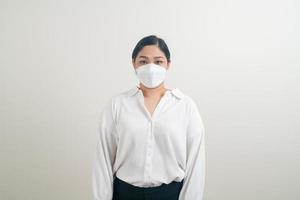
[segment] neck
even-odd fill
[[[163,81],[163,83],[158,86],[159,87],[153,88],[148,88],[143,85],[140,82],[139,87],[139,89],[141,89],[143,93],[144,97],[162,96],[163,96],[163,95],[167,89],[166,87],[165,89],[164,83]]]

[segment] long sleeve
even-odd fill
[[[115,176],[113,169],[113,165],[115,160],[115,156],[117,148],[117,141],[115,125],[113,114],[114,107],[112,98],[105,106],[101,113],[100,117],[100,121],[98,129],[98,133],[97,144],[95,153],[94,157],[92,173],[92,180],[93,200],[112,200],[113,190],[113,183]]]
[[[201,117],[198,111],[198,108],[195,102],[192,99],[190,114],[190,120],[188,125],[187,134],[187,154],[186,171],[184,183],[180,193],[179,200],[202,200],[204,191],[205,179],[205,162],[206,158],[205,147],[205,131]]]

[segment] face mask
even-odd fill
[[[166,71],[168,71],[163,67],[152,63],[137,67],[135,70],[136,74],[138,78],[142,84],[149,88],[154,88],[161,84],[164,80],[166,75]]]

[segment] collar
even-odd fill
[[[171,88],[173,89],[169,89],[171,93],[179,99],[182,99],[184,95],[183,94],[180,90],[181,89],[175,88]],[[139,86],[135,85],[137,86],[135,86],[129,90],[127,94],[129,95],[127,96],[132,96],[136,94],[140,91]]]

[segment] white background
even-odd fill
[[[166,86],[177,87],[196,100],[206,128],[207,174],[204,200],[300,200],[299,188],[300,166],[299,156],[300,114],[300,39],[299,23],[300,3],[295,0],[220,0],[194,1],[154,0],[150,1],[78,0],[43,1],[39,0],[0,0],[0,163],[0,200],[76,200],[91,199],[91,167],[96,141],[97,128],[100,111],[111,96],[133,87],[137,82],[131,62],[131,53],[138,40],[147,35],[155,34],[165,39],[170,49],[172,65],[167,75]]]

